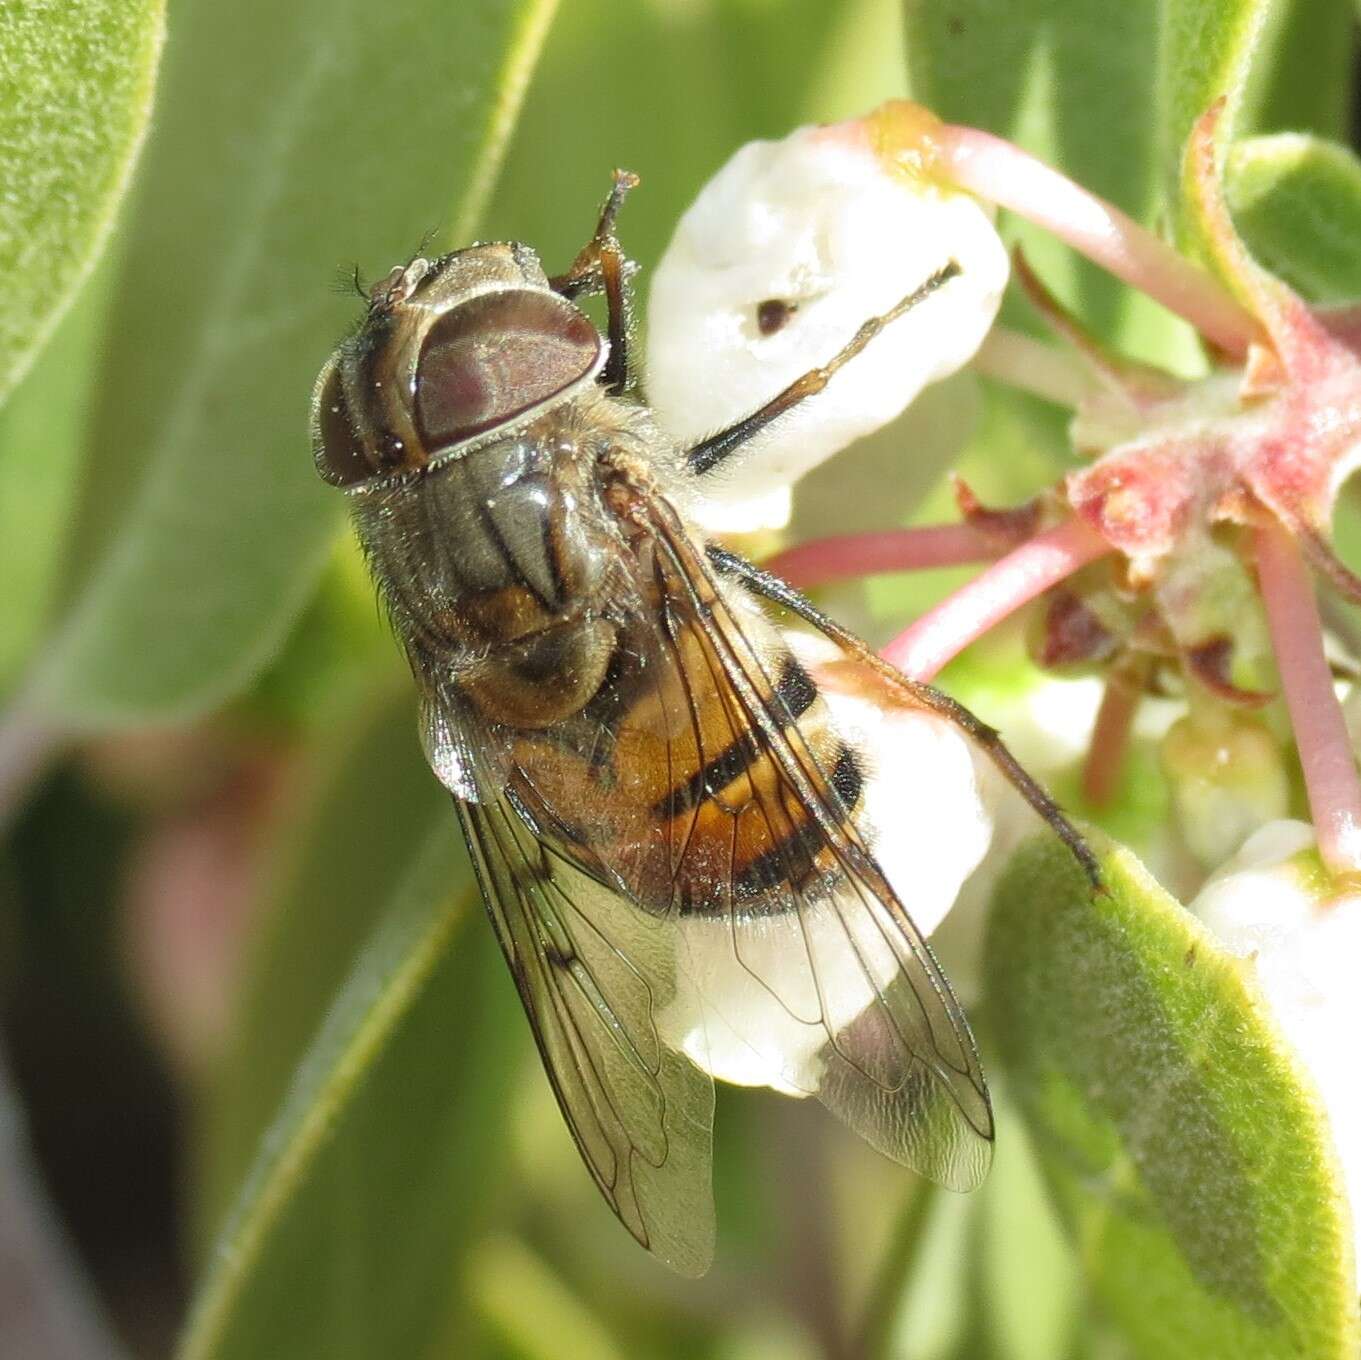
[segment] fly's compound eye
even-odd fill
[[[603,343],[591,320],[568,302],[552,294],[524,289],[487,293],[454,307],[434,324],[426,336],[416,372],[415,415],[422,437],[434,448],[465,440],[520,417],[588,376],[597,367]]]
[[[315,406],[314,425],[315,459],[320,474],[327,481],[342,487],[353,485],[374,475],[375,469],[370,462],[355,428],[348,402],[344,392],[339,366],[333,361],[320,384]]]

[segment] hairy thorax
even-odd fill
[[[454,687],[487,721],[515,728],[545,728],[585,708],[604,682],[617,641],[609,598],[620,533],[602,503],[597,451],[582,442],[567,422],[551,416],[513,438],[493,443],[356,502],[359,532],[402,634],[411,639],[413,667],[435,684]]]

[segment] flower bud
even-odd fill
[[[1164,736],[1160,753],[1183,835],[1190,850],[1204,866],[1220,863],[1243,844],[1249,834],[1287,814],[1290,796],[1289,782],[1278,744],[1264,725],[1249,718],[1227,717],[1216,711],[1189,715],[1176,721]]]
[[[1305,822],[1277,821],[1263,827],[1208,882],[1191,905],[1225,950],[1252,961],[1258,983],[1279,1027],[1313,1081],[1330,1124],[1355,1225],[1361,1203],[1361,1083],[1357,1077],[1355,1038],[1361,1031],[1361,989],[1356,986],[1357,963],[1361,958],[1361,893],[1333,896],[1318,859],[1314,832]],[[1358,1226],[1358,1251],[1361,1255],[1361,1230]]]
[[[924,387],[968,363],[993,322],[1009,273],[1009,259],[987,213],[974,199],[904,167],[903,147],[886,143],[884,129],[872,119],[798,130],[780,142],[752,142],[739,150],[701,192],[682,219],[653,276],[649,307],[647,382],[648,400],[665,432],[690,444],[748,415],[810,369],[827,364],[869,318],[882,315],[953,260],[961,272],[897,319],[831,379],[827,389],[781,417],[714,476],[713,505],[697,508],[705,527],[732,530],[782,526],[788,518],[791,484],[824,459],[896,417]]]

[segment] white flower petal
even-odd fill
[[[647,397],[663,429],[681,443],[692,443],[752,412],[806,371],[827,362],[870,317],[883,314],[953,258],[963,272],[891,325],[833,379],[825,391],[784,416],[715,477],[713,497],[728,506],[725,527],[732,527],[736,505],[740,528],[782,527],[788,507],[765,499],[772,486],[787,486],[825,458],[897,416],[926,384],[941,379],[969,361],[994,319],[1009,274],[1008,256],[985,210],[971,197],[889,170],[875,153],[861,123],[798,130],[781,142],[753,142],[739,150],[702,191],[682,220],[651,281],[647,354]],[[757,308],[771,299],[793,306],[784,325],[768,335],[761,332]]]
[[[1357,1253],[1361,1257],[1361,1226],[1355,1209],[1361,1202],[1361,1082],[1356,1059],[1356,1038],[1361,1032],[1361,989],[1356,984],[1357,961],[1361,959],[1361,894],[1320,901],[1311,888],[1310,874],[1291,859],[1316,844],[1313,830],[1306,823],[1285,821],[1263,826],[1207,884],[1191,905],[1226,950],[1254,961],[1258,982],[1279,1026],[1313,1080],[1328,1117],[1353,1215]]]

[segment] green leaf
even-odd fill
[[[902,1309],[906,1281],[915,1277],[922,1263],[938,1187],[924,1180],[910,1182],[905,1202],[900,1206],[870,1283],[861,1318],[853,1334],[856,1352],[869,1360],[889,1353]],[[923,1354],[919,1348],[912,1351],[914,1355]]]
[[[879,1258],[850,1350],[865,1360],[903,1356],[919,1360],[965,1357],[975,1360],[1048,1360],[1069,1354],[1074,1333],[1078,1279],[1077,1264],[1049,1203],[1029,1140],[1002,1083],[990,1082],[999,1124],[996,1157],[986,1183],[968,1197],[947,1194],[926,1181],[911,1183],[887,1244],[879,1250]],[[875,1250],[858,1244],[869,1237],[867,1227],[856,1226],[858,1250]]]
[[[1354,62],[1357,48],[1356,11],[1352,0],[1275,0],[1267,13],[1267,28],[1249,74],[1240,114],[1243,125],[1250,128],[1292,130],[1341,139],[1347,136],[1350,119]]]
[[[625,166],[642,176],[620,219],[620,235],[626,249],[644,268],[638,284],[639,301],[645,305],[649,272],[698,189],[741,144],[756,137],[782,137],[810,116],[810,102],[823,99],[819,79],[837,34],[837,7],[820,0],[782,0],[777,4],[724,0],[698,5],[664,3],[620,4],[615,0],[579,0],[563,8],[526,101],[515,144],[486,216],[490,235],[531,242],[551,268],[564,268],[591,232],[614,165]],[[854,105],[840,110],[840,117],[863,111]],[[821,101],[819,113],[835,112]]]
[[[1361,161],[1346,147],[1310,135],[1285,133],[1237,142],[1230,150],[1226,167],[1226,193],[1237,226],[1257,260],[1314,301],[1329,302],[1361,298],[1361,253],[1356,246],[1361,237]]]
[[[52,340],[0,410],[0,581],[5,581],[6,603],[0,614],[0,695],[8,691],[21,672],[57,602],[57,591],[69,550],[73,514],[88,438],[97,363],[108,316],[112,261],[106,259],[56,330]]]
[[[1198,241],[1196,224],[1184,213],[1181,177],[1182,156],[1189,133],[1196,120],[1220,97],[1228,101],[1220,135],[1230,138],[1237,129],[1252,66],[1264,38],[1280,33],[1270,21],[1277,0],[1218,0],[1212,5],[1199,0],[1164,0],[1159,98],[1157,104],[1162,207],[1171,217],[1174,235],[1183,248],[1194,248]]]
[[[1221,954],[1203,928],[1155,883],[1129,852],[1107,846],[1100,857],[1108,893],[1096,896],[1066,850],[1047,837],[1021,848],[998,887],[986,950],[991,1017],[1012,1090],[1026,1116],[1049,1183],[1097,1293],[1140,1355],[1152,1357],[1354,1358],[1360,1343],[1346,1204],[1323,1113],[1254,986],[1250,965]]]
[[[601,1320],[540,1260],[513,1239],[497,1238],[483,1243],[472,1257],[470,1291],[474,1305],[483,1313],[489,1325],[523,1360],[621,1360],[624,1353]]]
[[[1183,220],[1180,168],[1186,138],[1195,119],[1221,95],[1231,102],[1226,128],[1244,129],[1252,119],[1289,114],[1327,119],[1335,115],[1339,59],[1331,52],[1318,77],[1334,94],[1317,105],[1287,100],[1280,82],[1318,49],[1316,4],[1283,7],[1278,0],[1162,0],[1161,4],[1111,5],[1104,0],[1019,0],[1000,11],[987,0],[906,0],[908,62],[914,94],[951,121],[971,123],[1009,137],[1152,227],[1169,224],[1184,246],[1195,248],[1193,224]],[[1132,353],[1175,369],[1195,369],[1198,350],[1189,328],[1030,225],[1012,223],[1007,231],[1021,241],[1043,278],[1099,332]],[[1028,313],[1013,304],[1006,315],[1013,324],[1029,323]],[[1328,33],[1337,29],[1334,0],[1322,0],[1329,8]]]
[[[414,708],[404,676],[396,695],[384,695],[336,722],[327,745],[314,757],[307,786],[278,820],[272,872],[257,909],[261,923],[253,939],[237,1001],[231,1041],[201,1115],[199,1183],[195,1204],[200,1240],[218,1226],[288,1088],[289,1080],[364,942],[391,905],[392,894],[429,834],[456,826],[447,794],[433,777],[419,748]],[[382,815],[364,818],[365,808],[382,809]]]
[[[382,915],[301,1064],[214,1249],[178,1353],[185,1360],[254,1360],[267,1355],[338,1360],[421,1355],[448,1330],[449,1288],[500,1184],[505,1148],[504,1113],[521,1049],[522,1027],[514,994],[492,939],[472,908],[475,886],[448,809],[426,833],[395,893],[375,905]],[[353,807],[348,822],[327,828],[332,847],[355,832]]]
[[[25,372],[88,276],[106,240],[128,184],[151,110],[157,63],[164,31],[164,0],[13,0],[0,7],[0,228],[0,400]]]
[[[68,724],[98,726],[193,713],[238,691],[272,654],[313,589],[342,514],[342,500],[316,478],[307,447],[306,412],[314,375],[357,306],[330,286],[342,261],[358,260],[371,275],[412,253],[426,228],[451,218],[450,236],[464,239],[480,215],[553,5],[551,0],[462,0],[457,4],[315,0],[280,6],[268,0],[185,0],[167,57],[161,113],[148,153],[116,316],[121,343],[110,353],[96,431],[101,454],[85,503],[83,575],[64,622],[31,684],[32,701]]]
[[[885,1352],[890,1356],[909,1356],[923,1360],[941,1360],[958,1355],[978,1322],[972,1314],[968,1280],[961,1266],[968,1258],[970,1240],[980,1208],[978,1197],[928,1192],[921,1242],[915,1253],[914,1268],[903,1290],[894,1327]]]
[[[238,704],[238,710],[272,727],[295,733],[325,734],[353,711],[357,699],[385,688],[390,679],[399,680],[404,694],[410,694],[410,676],[387,619],[375,607],[374,586],[356,539],[348,533],[335,541],[331,558],[314,594],[280,652]]]
[[[993,1084],[994,1101],[999,1115],[996,1160],[981,1193],[981,1230],[978,1234],[977,1292],[985,1307],[984,1324],[997,1360],[1046,1360],[1069,1354],[1074,1336],[1079,1286],[1078,1266],[1050,1205],[1033,1147],[1000,1082]]]

